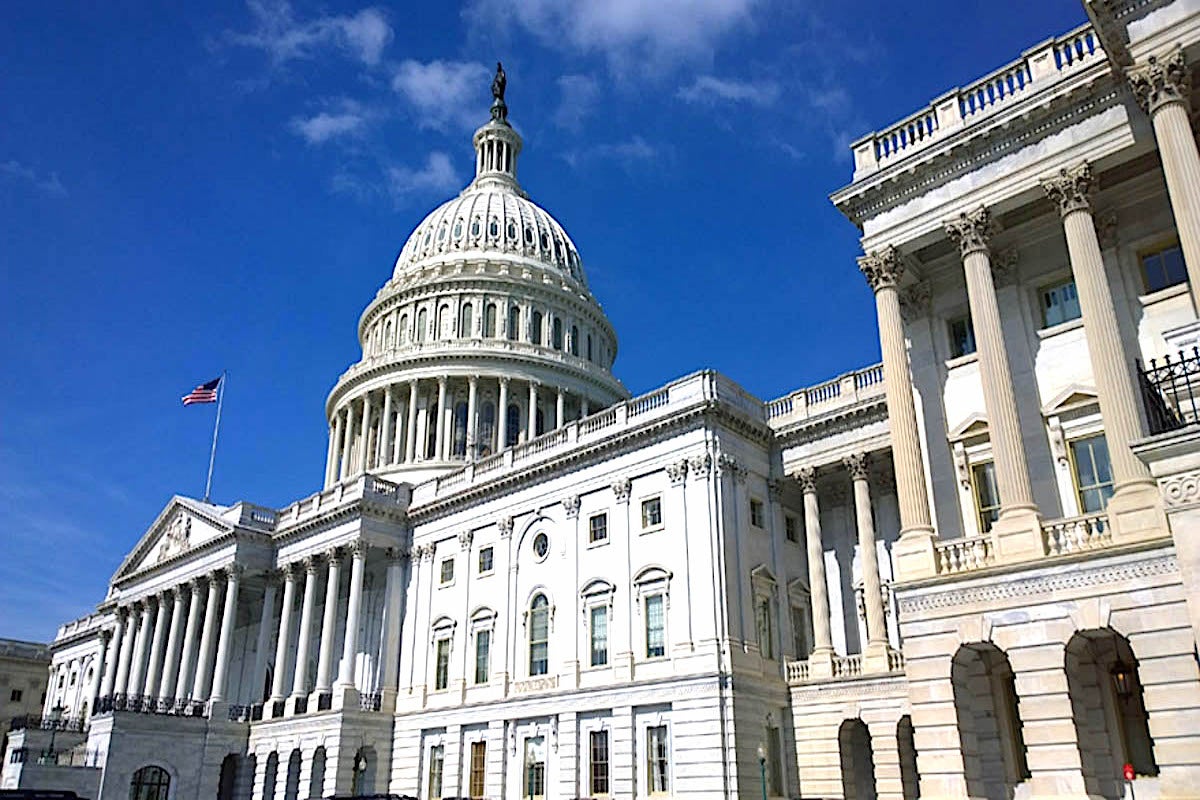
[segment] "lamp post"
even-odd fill
[[[356,756],[354,763],[354,785],[353,792],[354,796],[360,796],[364,793],[362,784],[366,770],[368,765],[366,756],[360,749]]]
[[[767,800],[767,793],[766,774],[765,770],[766,766],[766,752],[764,746],[760,743],[757,749],[757,755],[760,768],[760,779],[762,796],[763,800]]]
[[[57,763],[56,742],[56,737],[57,731],[62,719],[65,708],[60,702],[52,708],[50,716],[51,734],[51,738],[49,747],[44,756],[43,763]]]

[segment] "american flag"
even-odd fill
[[[217,401],[217,390],[222,378],[217,378],[199,385],[188,394],[182,397],[183,405],[187,406],[192,404],[213,403]]]

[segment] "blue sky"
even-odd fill
[[[231,0],[194,5],[115,1],[6,4],[0,36],[0,303],[5,391],[0,398],[0,637],[49,639],[58,623],[90,611],[117,565],[173,493],[202,495],[213,407],[181,408],[179,396],[227,368],[230,374],[213,498],[280,506],[320,488],[326,445],[323,400],[339,374],[358,357],[357,316],[389,276],[393,258],[423,214],[466,184],[473,166],[470,133],[487,118],[490,72],[498,58],[507,66],[511,120],[526,139],[519,176],[527,192],[561,221],[581,250],[591,285],[621,337],[615,372],[636,395],[698,368],[716,367],[765,399],[878,360],[872,297],[856,269],[857,233],[826,198],[851,178],[848,142],[1017,57],[1024,49],[1085,21],[1073,0],[1026,0],[1013,6],[946,0],[919,3],[750,0],[488,0],[415,6]]]

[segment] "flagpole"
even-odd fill
[[[219,384],[217,409],[212,440],[204,498],[204,502],[208,503],[210,499],[211,484],[215,458],[215,453],[217,445],[225,385],[226,381],[227,373],[223,370]]]

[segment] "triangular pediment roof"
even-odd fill
[[[1062,390],[1044,405],[1042,411],[1044,417],[1065,412],[1087,406],[1098,404],[1098,396],[1096,388],[1079,384],[1071,384]]]
[[[948,440],[953,441],[959,441],[978,436],[988,436],[988,424],[985,414],[976,412],[971,414],[948,432]]]
[[[221,517],[222,508],[193,499],[177,495],[172,498],[124,560],[113,577],[114,583],[181,556],[212,540],[232,534],[237,526]]]

